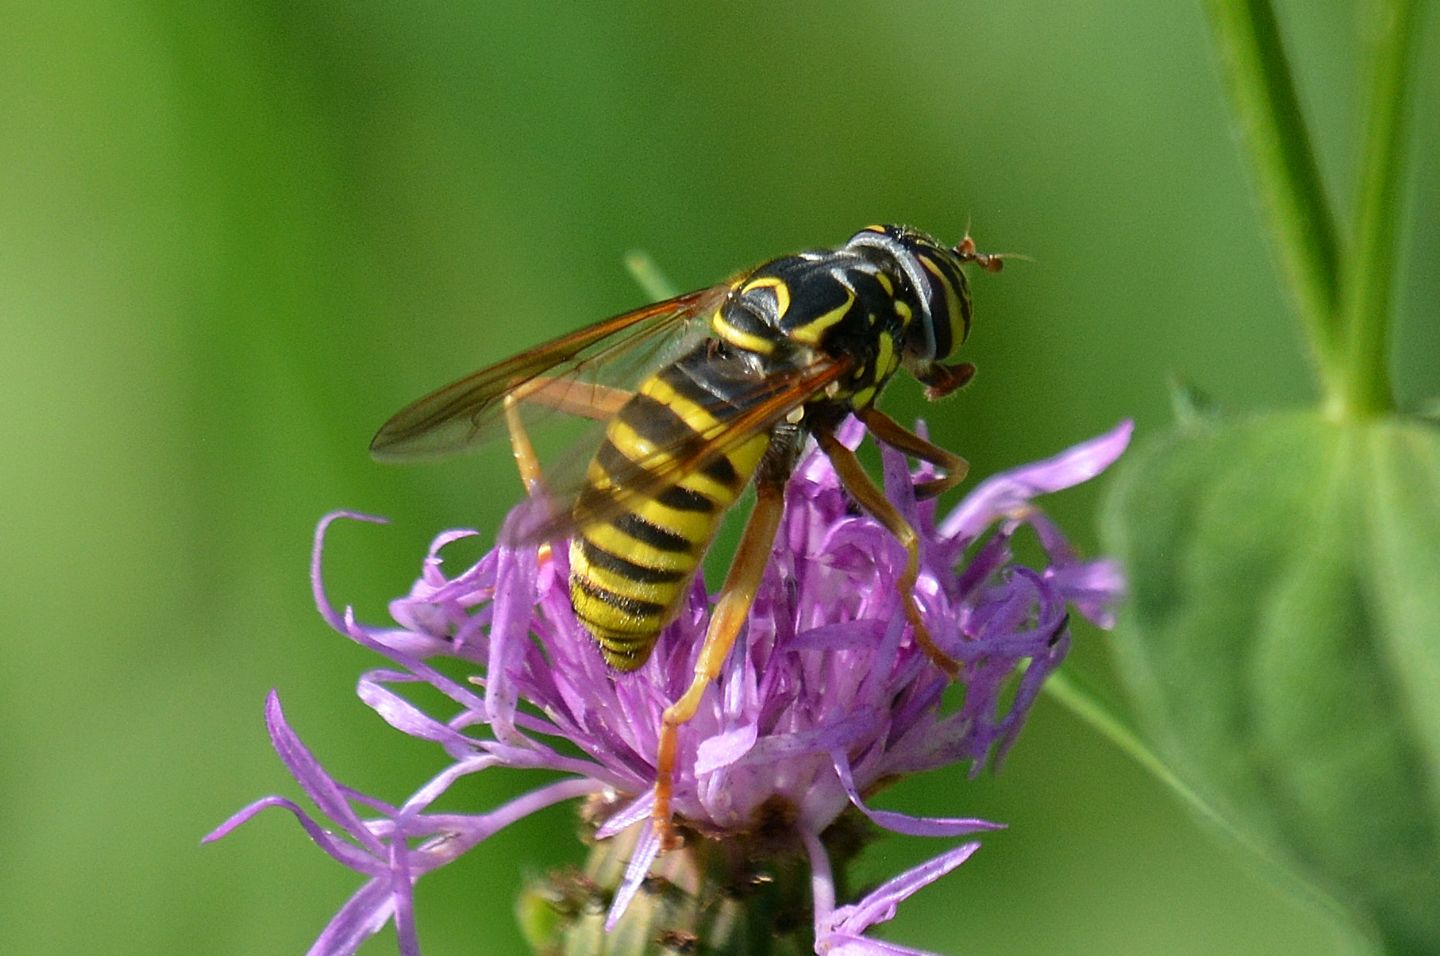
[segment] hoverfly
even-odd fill
[[[780,522],[784,487],[808,435],[815,438],[853,499],[894,534],[909,554],[899,585],[915,638],[934,662],[952,675],[957,667],[930,639],[913,599],[920,555],[915,532],[834,433],[841,420],[853,413],[876,439],[939,467],[944,473],[917,488],[921,496],[935,496],[963,479],[968,464],[877,411],[873,400],[899,368],[917,377],[933,401],[964,385],[975,372],[970,363],[944,364],[969,334],[972,307],[963,264],[1000,271],[1002,257],[978,252],[968,236],[953,248],[905,225],[868,226],[837,248],[802,252],[770,260],[719,284],[634,310],[572,332],[456,381],[401,410],[379,430],[370,447],[381,460],[429,457],[467,449],[508,431],[527,486],[537,488],[541,475],[518,412],[529,407],[583,416],[604,422],[604,436],[580,479],[548,490],[558,506],[520,535],[529,544],[569,538],[570,592],[576,615],[616,671],[634,671],[647,660],[663,627],[672,619],[726,510],[752,481],[758,494],[714,611],[687,691],[664,712],[658,750],[653,822],[666,847],[677,844],[670,810],[679,727],[693,716],[707,687],[715,680],[750,610]]]

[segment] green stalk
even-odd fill
[[[1412,0],[1382,2],[1359,183],[1354,252],[1345,261],[1341,313],[1343,374],[1336,390],[1327,396],[1327,411],[1335,418],[1361,417],[1393,410],[1394,401],[1389,372],[1390,330],[1392,325],[1391,300],[1397,254],[1409,113],[1407,78],[1419,30],[1421,4]]]
[[[1367,953],[1373,950],[1373,942],[1368,939],[1370,927],[1356,925],[1354,913],[1264,846],[1252,839],[1246,831],[1237,827],[1207,799],[1187,785],[1143,739],[1130,723],[1119,714],[1116,707],[1086,681],[1077,677],[1072,670],[1063,669],[1048,676],[1044,688],[1046,694],[1088,725],[1175,794],[1202,821],[1246,849],[1283,885],[1313,906],[1354,929],[1357,948]]]
[[[1217,826],[1231,833],[1224,819],[1180,779],[1142,740],[1130,724],[1118,715],[1116,707],[1104,698],[1090,685],[1066,670],[1061,670],[1049,675],[1044,686],[1046,694],[1077,716],[1124,754],[1166,786],[1194,810]]]
[[[672,298],[678,294],[674,284],[650,255],[645,250],[631,250],[625,256],[625,265],[631,276],[645,295],[656,301]]]
[[[1336,320],[1339,295],[1339,251],[1334,222],[1279,35],[1277,23],[1269,0],[1206,0],[1232,109],[1240,122],[1256,184],[1282,267],[1299,310],[1302,325],[1316,360],[1323,394],[1333,395],[1342,371],[1339,365],[1340,335]]]

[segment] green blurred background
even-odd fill
[[[620,257],[642,246],[686,288],[795,247],[837,243],[869,221],[907,221],[956,240],[969,222],[983,249],[1027,253],[1001,276],[976,276],[975,385],[950,403],[927,410],[912,382],[892,388],[885,406],[903,419],[925,413],[940,441],[970,456],[978,475],[1044,455],[1133,416],[1143,437],[1168,423],[1167,376],[1181,375],[1235,410],[1309,401],[1311,389],[1228,120],[1198,4],[1074,3],[581,4],[285,1],[240,4],[95,1],[5,4],[0,39],[0,405],[4,655],[0,942],[3,953],[284,953],[301,951],[358,883],[276,813],[205,849],[198,838],[250,798],[295,790],[264,738],[260,705],[271,686],[328,769],[352,785],[396,801],[441,765],[440,754],[387,728],[352,696],[356,675],[375,661],[328,630],[313,611],[305,573],[312,526],[325,511],[344,506],[391,516],[391,527],[340,526],[328,554],[332,593],[373,621],[410,582],[429,536],[453,525],[489,530],[520,492],[504,450],[425,468],[381,468],[365,455],[373,428],[408,399],[482,363],[641,301]],[[1162,788],[1055,703],[1043,701],[1003,774],[968,782],[959,771],[893,788],[886,805],[1007,820],[971,863],[904,906],[890,938],[951,953],[1333,953],[1347,945],[1325,915],[1272,887],[1242,856],[1215,843]],[[419,888],[419,919],[427,954],[520,951],[509,907],[522,874],[578,858],[567,808],[524,822]],[[1290,2],[1279,9],[1327,175],[1343,201],[1353,160],[1367,5]],[[1431,42],[1423,56],[1396,378],[1405,401],[1436,393],[1440,171],[1434,146],[1438,61]],[[934,851],[926,841],[892,838],[869,850],[860,876],[877,879]],[[1054,499],[1053,510],[1093,552],[1095,487]],[[504,771],[461,787],[458,799],[485,808],[536,781]],[[1108,681],[1105,635],[1081,630],[1071,667]],[[394,951],[389,933],[366,951]]]

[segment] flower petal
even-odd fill
[[[344,628],[339,624],[340,618],[329,601],[323,585],[322,564],[322,557],[325,540],[330,525],[341,519],[345,519],[377,524],[388,524],[388,519],[353,511],[337,510],[323,516],[314,533],[312,544],[310,571],[313,598],[322,616],[335,630],[343,632]]]
[[[308,951],[308,956],[352,956],[367,939],[381,931],[394,913],[395,905],[388,879],[381,877],[372,880],[363,885],[334,916]],[[418,951],[405,952],[404,956],[418,956]]]
[[[831,756],[835,771],[850,802],[874,823],[890,831],[914,836],[943,837],[961,836],[980,831],[1004,829],[1006,825],[977,818],[954,818],[918,817],[892,811],[876,810],[866,805],[856,787],[849,761],[842,751],[834,751]]]
[[[624,914],[630,903],[642,885],[661,848],[661,842],[652,825],[646,821],[620,885],[617,890],[605,923],[606,932],[612,931]]]
[[[1000,473],[980,483],[940,525],[939,534],[944,538],[965,541],[973,540],[996,519],[1019,511],[1034,497],[1077,485],[1100,474],[1124,452],[1133,431],[1133,422],[1125,420],[1108,432],[1075,446],[1048,459]]]
[[[693,771],[698,776],[703,776],[734,763],[748,753],[756,742],[758,735],[758,726],[753,723],[747,723],[703,740],[697,748]]]
[[[871,926],[892,919],[900,902],[965,862],[981,845],[977,842],[969,842],[953,849],[888,881],[867,895],[857,904],[837,908],[827,918],[817,933],[816,953],[892,953],[928,956],[925,952],[864,939],[862,934]]]
[[[285,721],[277,694],[273,689],[267,697],[265,715],[273,747],[297,781],[320,810],[377,855],[384,852],[382,845],[371,836],[351,808],[333,778],[327,773]]]
[[[374,875],[383,871],[383,866],[375,858],[344,842],[335,838],[333,834],[292,801],[278,796],[269,796],[253,802],[240,810],[202,839],[203,843],[213,842],[229,835],[237,828],[257,815],[260,811],[273,807],[287,810],[292,814],[315,843],[326,853],[348,868],[361,873]]]

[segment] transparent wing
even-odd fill
[[[703,430],[692,431],[668,446],[656,447],[642,458],[606,463],[607,487],[599,492],[581,471],[562,483],[547,470],[546,492],[526,519],[511,526],[507,535],[514,544],[530,544],[569,537],[576,529],[608,520],[626,512],[636,501],[657,496],[761,433],[768,431],[853,368],[848,359],[822,361],[789,369],[758,369],[745,358],[731,356],[712,359],[706,372],[726,384],[725,396],[703,406],[714,424]]]
[[[370,452],[377,460],[402,461],[436,458],[467,450],[505,434],[505,397],[518,398],[528,420],[556,410],[574,412],[614,389],[628,389],[669,354],[683,350],[693,337],[705,335],[704,318],[722,303],[730,285],[720,284],[636,309],[562,336],[469,375],[423,397],[397,413],[383,425],[371,441]]]

